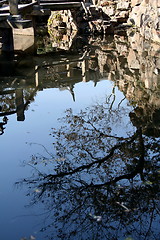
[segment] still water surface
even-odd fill
[[[0,151],[1,149],[0,188],[0,239],[6,240],[35,239],[40,240],[57,239],[134,239],[160,239],[159,224],[160,219],[159,188],[160,167],[159,162],[160,110],[159,59],[160,61],[159,50],[149,47],[138,50],[132,45],[133,37],[116,36],[102,41],[98,39],[90,39],[88,46],[81,43],[81,48],[68,51],[52,52],[19,60],[14,66],[13,72],[6,77],[3,73],[0,88],[1,120]],[[7,116],[7,121],[3,118]]]

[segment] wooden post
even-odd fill
[[[11,15],[18,15],[18,0],[9,0],[9,4],[10,10],[9,10]]]
[[[7,29],[3,29],[2,34],[2,52],[13,52],[14,50],[13,36],[13,32],[11,28],[5,28]]]
[[[89,79],[89,72],[88,63],[88,59],[84,59],[82,63],[82,80],[83,82],[87,82]]]
[[[35,79],[36,87],[40,86],[39,85],[39,76],[38,69],[38,65],[36,65],[35,68]]]
[[[16,106],[17,110],[16,108],[17,112],[17,121],[23,121],[25,120],[24,109],[23,93],[23,89],[16,89],[15,94],[16,92]]]

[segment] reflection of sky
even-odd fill
[[[25,122],[16,122],[16,115],[8,116],[9,120],[4,133],[0,138],[1,144],[0,146],[1,150],[1,156],[0,161],[1,165],[0,172],[0,197],[1,201],[0,208],[0,239],[7,240],[18,240],[23,236],[35,235],[34,231],[40,228],[36,226],[36,221],[40,222],[40,217],[36,217],[39,206],[32,208],[24,208],[29,198],[25,197],[25,189],[21,190],[14,188],[14,183],[19,180],[28,176],[32,168],[21,167],[22,162],[30,159],[31,154],[39,152],[44,153],[41,147],[37,145],[31,145],[25,143],[37,143],[42,144],[47,147],[47,149],[51,150],[52,142],[52,137],[48,135],[51,131],[51,128],[57,126],[57,118],[62,116],[66,108],[72,108],[77,111],[97,102],[102,102],[106,97],[106,95],[110,95],[113,87],[113,82],[103,80],[94,87],[94,82],[82,83],[76,84],[74,88],[75,97],[76,101],[74,103],[70,92],[66,90],[62,91],[58,89],[48,89],[37,93],[35,100],[29,107],[28,111],[25,112]],[[124,98],[123,94],[116,90],[116,101],[119,102]],[[23,215],[28,215],[28,217],[23,218]],[[122,104],[126,104],[125,100]]]

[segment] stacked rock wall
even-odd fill
[[[160,43],[160,0],[131,0],[131,11],[129,17],[128,22],[132,22],[136,26],[139,28],[141,35],[145,37],[145,39],[152,40],[152,41]]]
[[[140,33],[145,39],[160,43],[160,0],[108,0],[110,1],[102,0],[92,0],[92,3],[86,1],[84,5],[77,11],[59,11],[58,17],[60,16],[61,20],[60,22],[58,18],[58,23],[60,27],[64,26],[67,28],[77,29],[81,32],[87,33],[88,32],[92,33],[109,34],[114,33],[118,29],[122,27],[126,27],[130,26],[138,29]],[[55,16],[57,17],[57,13],[52,12],[52,14],[49,20],[52,22],[52,27],[57,27],[57,20]]]
[[[101,0],[98,2],[98,6],[102,8],[102,11],[110,17],[111,17],[112,20],[114,20],[119,23],[123,23],[127,22],[129,15],[129,14],[131,10],[131,1],[129,0],[110,1]]]
[[[100,0],[97,2],[97,6],[102,8],[102,11],[110,17],[119,23],[123,23],[127,22],[127,23],[139,28],[140,34],[149,40],[160,43],[160,0],[118,0],[116,1],[112,0],[108,1],[104,0]]]

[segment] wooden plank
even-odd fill
[[[36,1],[33,2],[29,4],[23,4],[23,6],[20,6],[19,9],[19,13],[22,14],[30,13],[33,9],[33,6],[39,3]]]
[[[18,7],[18,11],[21,12],[24,10],[30,9],[33,5],[37,4],[37,1],[27,4],[19,4]],[[8,6],[4,6],[0,8],[0,13],[8,13],[10,9],[9,4]]]
[[[15,93],[15,90],[11,89],[13,90],[8,90],[0,91],[0,95],[5,95]]]
[[[4,4],[8,2],[6,0],[2,0],[1,2],[0,0],[0,7]]]
[[[58,3],[40,3],[40,5],[43,9],[58,10],[62,10],[75,8],[79,8],[81,7],[81,3],[79,2],[60,2]]]
[[[0,7],[0,13],[6,13],[7,12],[8,14],[9,10],[9,6],[4,6]]]
[[[7,19],[7,17],[11,14],[7,13],[1,13],[0,16],[0,21],[3,21]]]
[[[0,117],[5,116],[11,115],[16,113],[16,111],[12,111],[8,112],[0,113]]]
[[[61,3],[59,2],[69,3],[73,1],[67,0],[40,0],[40,3],[43,3],[41,4],[46,3]],[[84,0],[74,0],[74,2],[81,2]]]
[[[81,7],[81,2],[77,1],[71,2],[53,2],[45,0],[43,0],[47,2],[44,2],[40,3],[40,5],[43,9],[58,10],[62,10],[74,8],[78,8]],[[23,14],[27,13],[28,12],[32,11],[33,5],[36,5],[37,3],[37,1],[27,4],[19,4],[18,7],[18,14]],[[1,14],[8,13],[10,12],[10,9],[9,4],[8,6],[4,6],[0,7],[0,15],[0,16],[4,17]],[[18,15],[16,14],[15,14],[17,10],[15,9],[13,9],[13,12],[11,9],[11,14],[16,15]]]
[[[0,13],[0,17],[5,17],[9,15],[9,13]]]

